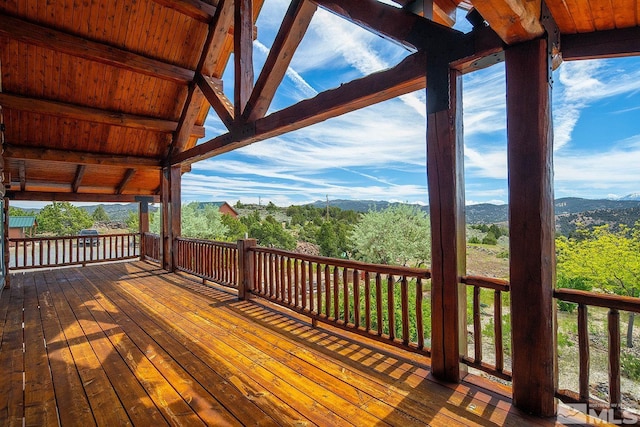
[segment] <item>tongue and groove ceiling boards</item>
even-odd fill
[[[162,167],[181,165],[187,171],[193,162],[425,87],[425,63],[437,56],[466,72],[484,66],[482,57],[497,55],[507,46],[554,32],[555,54],[565,60],[634,54],[638,52],[640,5],[637,0],[550,0],[546,2],[518,0],[434,0],[396,0],[394,6],[373,0],[292,0],[262,71],[253,73],[252,43],[259,31],[255,24],[264,0],[14,0],[0,3],[0,103],[4,125],[4,182],[14,199],[55,200],[128,201],[140,196],[158,197]],[[296,49],[312,19],[318,6],[408,48],[411,54],[397,66],[345,84],[267,116],[268,109]],[[211,106],[229,131],[197,145],[205,135],[204,122]],[[480,22],[468,35],[453,30],[457,7],[471,12]],[[234,82],[221,79],[234,51]],[[234,100],[224,96],[223,85],[233,86]]]

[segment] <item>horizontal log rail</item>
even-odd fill
[[[17,270],[39,268],[48,268],[73,265],[84,265],[90,263],[125,260],[139,257],[139,234],[133,233],[109,234],[93,236],[76,236],[17,238],[9,239],[10,259],[9,270]]]
[[[177,264],[176,268],[180,271],[188,273],[209,281],[215,282],[221,285],[234,288],[238,288],[238,252],[236,243],[217,242],[208,240],[181,238],[177,238],[178,249]]]
[[[425,340],[428,330],[425,325],[430,319],[425,317],[430,303],[423,298],[429,287],[430,271],[424,269],[372,264],[331,258],[305,255],[277,249],[253,247],[248,250],[253,256],[252,293],[284,307],[311,317],[314,325],[319,321],[412,351],[429,355],[429,349]]]
[[[502,297],[502,293],[510,291],[509,282],[504,280],[477,276],[462,276],[461,282],[471,287],[473,292],[473,301],[472,305],[473,315],[473,333],[474,353],[473,357],[465,356],[461,356],[461,362],[471,367],[488,373],[499,378],[510,381],[512,378],[511,372],[504,369],[504,357]],[[483,357],[483,347],[482,340],[483,329],[482,325],[480,296],[483,289],[488,290],[492,290],[494,294],[493,299],[493,327],[495,359],[495,365],[486,362]]]
[[[590,397],[589,386],[590,356],[588,322],[588,306],[606,308],[608,309],[607,320],[608,337],[609,381],[609,397],[608,406],[620,414],[622,410],[620,349],[621,351],[620,322],[620,311],[640,313],[640,298],[635,298],[623,296],[570,289],[555,289],[554,296],[557,300],[578,304],[578,313],[577,317],[578,329],[579,376],[578,392],[563,389],[557,391],[556,396],[565,403],[580,403],[591,404],[601,407],[601,403],[596,401]]]
[[[143,243],[143,254],[145,259],[150,260],[157,263],[161,263],[161,240],[160,235],[152,233],[143,233],[142,237]]]

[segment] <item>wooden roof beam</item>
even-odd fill
[[[401,5],[406,10],[424,17],[440,24],[452,27],[456,21],[456,11],[457,5],[454,1],[446,0],[441,0],[437,3],[433,0],[395,0],[395,2]]]
[[[144,130],[168,133],[176,130],[178,123],[174,121],[122,113],[103,110],[89,107],[79,106],[72,104],[25,97],[4,92],[0,94],[0,103],[3,107],[23,111],[54,116],[118,126]]]
[[[215,17],[210,25],[209,30],[198,65],[196,69],[196,75],[201,74],[210,75],[210,69],[213,65],[209,58],[217,58],[222,52],[224,48],[224,43],[233,22],[233,0],[221,0],[216,11]],[[191,136],[189,129],[193,128],[201,108],[203,101],[203,93],[198,88],[194,81],[189,87],[189,91],[185,102],[182,111],[174,137],[167,153],[167,157],[171,157],[172,153],[181,152],[187,144]]]
[[[72,192],[77,193],[79,188],[81,184],[82,179],[86,170],[86,165],[78,165],[72,186]]]
[[[473,0],[473,4],[475,8],[491,27],[501,38],[506,44],[513,44],[534,39],[539,37],[544,34],[545,30],[541,21],[542,0]]]
[[[222,135],[174,156],[170,160],[170,164],[193,163],[262,140],[315,124],[336,116],[387,100],[407,93],[426,88],[426,56],[422,51],[408,57],[395,67],[346,83],[335,89],[326,91],[313,98],[305,100],[265,117],[245,126],[237,131]]]
[[[125,50],[89,40],[19,19],[4,15],[0,15],[0,35],[26,43],[51,49],[59,52],[143,74],[172,81],[181,84],[186,84],[193,80],[195,73],[191,70],[139,55]]]
[[[253,90],[254,84],[253,53],[253,4],[252,0],[234,0],[234,105],[235,118],[239,118],[242,115]]]
[[[345,0],[312,0],[317,5],[359,26],[369,30],[383,37],[412,49],[418,49],[442,51],[455,51],[463,36],[461,32],[436,23],[413,13],[373,0],[361,0],[357,1]]]
[[[234,128],[234,109],[231,102],[224,93],[221,80],[205,76],[199,73],[196,78],[196,82],[200,90],[218,115],[229,131]]]
[[[199,0],[153,0],[157,3],[177,11],[201,22],[208,23],[213,19],[216,10],[216,6]]]
[[[632,28],[617,29],[590,33],[568,34],[561,36],[561,46],[562,58],[566,60],[576,60],[621,57],[640,55],[640,27],[630,27]]]
[[[128,168],[121,182],[116,190],[116,194],[122,194],[125,188],[131,179],[132,179],[136,172],[136,169],[130,168]]]
[[[132,167],[156,170],[160,170],[161,166],[159,161],[155,159],[143,157],[111,155],[65,150],[61,150],[37,147],[29,147],[7,144],[3,154],[6,159],[11,159],[25,161],[41,161],[71,163],[81,165],[114,166],[119,167]]]
[[[283,78],[298,46],[305,34],[317,7],[314,3],[307,0],[292,0],[260,74],[247,104],[243,117],[247,121],[252,121],[264,117]]]
[[[112,202],[129,203],[138,202],[139,195],[127,194],[80,193],[62,192],[33,192],[11,191],[7,191],[6,195],[12,200],[33,201],[58,201],[81,202]],[[151,199],[150,203],[158,203],[160,199],[158,195],[144,195]]]

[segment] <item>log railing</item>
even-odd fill
[[[14,270],[40,268],[46,268],[102,262],[124,260],[139,257],[139,234],[106,234],[95,236],[74,236],[52,237],[20,238],[13,238],[9,240],[10,250],[10,260],[9,269]]]
[[[199,277],[203,279],[212,281],[225,286],[237,288],[238,284],[238,255],[237,244],[196,239],[178,238],[177,241],[178,248],[177,261],[177,269]]]
[[[159,263],[161,259],[161,239],[158,234],[150,233],[143,233],[142,238],[142,252],[141,254],[145,260],[146,259]]]
[[[469,366],[486,372],[497,377],[507,380],[511,380],[511,373],[504,369],[504,351],[502,319],[503,315],[502,308],[502,296],[503,292],[509,292],[510,288],[508,282],[504,280],[474,276],[466,276],[461,278],[461,282],[472,288],[473,296],[472,310],[473,314],[473,333],[474,353],[473,357],[465,356],[461,357],[462,362]],[[495,359],[495,365],[484,360],[483,355],[483,327],[481,321],[481,308],[480,297],[482,289],[493,290],[493,327]]]
[[[252,267],[251,292],[275,303],[311,317],[314,324],[318,321],[329,323],[344,329],[417,352],[429,354],[429,349],[425,340],[430,322],[428,317],[429,301],[424,301],[424,295],[429,289],[430,272],[425,269],[370,264],[346,260],[305,255],[277,249],[258,247],[251,247],[248,252],[253,254]]]
[[[608,309],[607,320],[608,338],[609,394],[609,407],[620,412],[622,403],[621,388],[621,365],[620,311],[640,313],[640,298],[635,298],[570,289],[555,289],[554,297],[561,301],[577,304],[578,312],[577,320],[578,334],[579,369],[579,379],[578,392],[567,390],[557,390],[557,397],[567,403],[582,403],[587,404],[594,403],[590,397],[589,385],[590,355],[588,321],[588,306],[604,308]]]

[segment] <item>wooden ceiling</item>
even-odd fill
[[[256,34],[255,22],[264,0],[12,0],[0,2],[0,103],[4,127],[4,180],[10,196],[17,199],[115,201],[134,200],[135,196],[158,196],[162,166],[179,165],[185,169],[195,161],[425,87],[424,57],[445,52],[448,61],[468,72],[495,61],[506,46],[554,32],[556,54],[568,59],[629,55],[638,53],[640,0],[548,0],[545,5],[535,0],[434,0],[396,0],[398,8],[370,0],[293,0],[262,72],[253,79],[251,43]],[[318,6],[417,51],[391,70],[371,75],[267,116],[266,112],[287,67]],[[479,25],[467,36],[452,29],[457,7],[477,11],[490,26]],[[230,131],[196,146],[198,139],[204,137],[204,122],[211,105]],[[234,49],[236,72],[233,80],[235,99],[226,99],[221,78]]]

